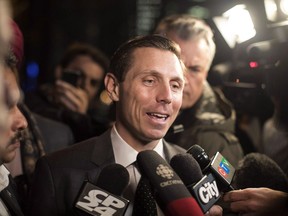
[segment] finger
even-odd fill
[[[204,215],[208,216],[222,216],[223,212],[223,210],[220,206],[216,205],[215,205],[211,207],[207,214]]]
[[[234,190],[229,192],[224,195],[223,200],[226,202],[232,202],[244,200],[247,200],[249,197],[245,190]]]
[[[63,105],[68,109],[72,111],[76,112],[77,108],[77,106],[70,100],[66,97],[64,96],[60,96],[59,98],[59,102]]]
[[[86,91],[84,89],[78,88],[77,88],[73,86],[68,83],[67,83],[60,81],[58,82],[57,80],[57,87],[58,93],[63,94],[64,94],[72,100],[76,102],[76,101],[80,101],[80,103],[87,103],[88,99],[88,95]]]
[[[57,80],[56,82],[56,86],[61,87],[67,89],[73,89],[78,88],[69,83],[62,80]]]
[[[243,212],[248,213],[246,212],[251,212],[251,209],[249,203],[246,201],[234,201],[236,202],[231,202],[230,205],[230,209],[234,212]]]

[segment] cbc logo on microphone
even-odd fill
[[[161,164],[159,164],[156,169],[156,174],[162,178],[160,183],[160,187],[164,188],[165,187],[175,185],[182,184],[184,183],[180,180],[174,179],[173,180],[174,174],[173,170],[169,167],[165,165]]]
[[[92,215],[99,216],[119,216],[124,214],[129,202],[129,201],[121,197],[117,196],[114,195],[102,189],[97,187],[91,183],[87,182],[84,188],[77,201],[75,206],[79,209],[80,209],[87,212]]]
[[[169,167],[162,164],[161,163],[158,167],[157,165],[156,171],[157,175],[158,175],[164,178],[170,179],[174,176],[173,169],[172,171]]]

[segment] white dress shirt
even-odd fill
[[[3,164],[1,165],[0,166],[0,192],[9,185],[9,180],[8,175],[10,174],[9,172]],[[5,205],[1,199],[0,200],[0,210],[1,216],[8,216],[11,214],[9,214],[7,209]]]
[[[130,177],[129,185],[128,186],[124,192],[124,198],[129,199],[130,203],[126,212],[125,211],[125,216],[131,216],[132,214],[134,200],[134,196],[136,189],[138,183],[141,177],[141,175],[138,170],[135,166],[136,159],[138,154],[138,152],[123,140],[117,131],[116,127],[114,125],[111,131],[111,137],[113,149],[115,160],[115,162],[123,166],[128,170]],[[161,157],[165,158],[164,156],[163,143],[162,138],[153,150],[157,152]],[[160,209],[157,204],[157,209],[158,215],[164,215]]]

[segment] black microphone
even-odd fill
[[[129,201],[120,196],[127,186],[129,182],[129,174],[125,167],[119,164],[111,164],[104,167],[101,171],[97,180],[96,185],[93,184],[88,181],[84,182],[79,196],[76,201],[75,207],[84,211],[89,215],[100,216],[108,215],[119,216],[123,216],[129,204]]]
[[[190,154],[186,153],[187,154],[180,154],[176,155],[171,159],[170,164],[171,166],[180,177],[192,195],[194,196],[202,210],[204,214],[218,201],[221,196],[214,176],[210,174],[203,176],[202,172],[198,163]]]
[[[196,201],[191,195],[182,181],[177,174],[165,160],[156,152],[152,150],[146,150],[138,153],[137,157],[137,161],[139,169],[142,175],[146,177],[150,182],[154,190],[157,202],[164,213],[169,216],[184,216],[188,215],[199,216],[203,216],[202,211]]]
[[[191,154],[198,163],[200,166],[203,174],[207,174],[211,173],[215,178],[217,180],[217,184],[220,189],[220,191],[226,192],[234,189],[231,183],[233,179],[235,173],[235,169],[218,151],[210,160],[203,148],[198,145],[192,145],[187,151],[187,153]]]
[[[275,190],[283,191],[288,193],[288,179],[286,174],[275,161],[268,156],[264,154],[253,152],[255,153],[250,153],[244,156],[238,163],[238,164],[233,181],[233,184],[237,189],[252,188],[266,187]]]

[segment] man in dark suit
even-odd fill
[[[178,47],[171,41],[159,36],[145,36],[129,41],[119,48],[112,58],[110,71],[105,78],[105,86],[109,96],[116,104],[116,121],[112,128],[100,136],[84,141],[69,148],[45,156],[38,161],[35,172],[35,180],[32,187],[32,191],[30,215],[52,216],[61,215],[75,215],[79,213],[74,207],[76,198],[80,191],[82,185],[85,180],[94,182],[101,169],[107,164],[118,163],[126,167],[130,175],[130,182],[124,193],[124,197],[128,198],[131,202],[125,215],[131,215],[134,196],[125,195],[131,190],[133,195],[141,175],[135,166],[136,157],[139,152],[145,150],[154,150],[167,160],[176,154],[184,152],[182,148],[169,144],[162,139],[177,115],[182,101],[182,92],[184,85],[184,68],[179,58]]]
[[[15,183],[14,182],[10,173],[3,164],[9,162],[14,159],[16,155],[19,150],[20,144],[21,132],[27,127],[27,123],[26,119],[23,115],[18,106],[20,99],[20,92],[17,81],[16,75],[12,68],[15,66],[15,57],[11,51],[5,56],[4,63],[4,78],[7,89],[7,94],[5,100],[8,110],[6,114],[8,118],[7,124],[7,128],[5,132],[1,137],[8,141],[1,143],[0,156],[0,214],[3,215],[22,216],[23,214],[18,203]]]

